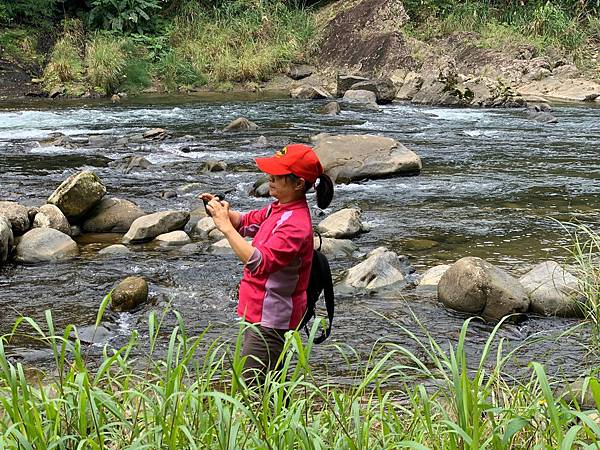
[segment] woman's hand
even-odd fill
[[[229,203],[225,201],[217,201],[218,197],[210,196],[212,197],[208,203],[207,207],[214,222],[216,226],[219,230],[225,234],[227,232],[235,229],[231,221],[229,211]]]

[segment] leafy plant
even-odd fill
[[[158,12],[162,7],[163,0],[92,0],[91,4],[92,8],[89,14],[89,23],[102,29],[122,33],[127,33],[132,32],[143,33],[153,27],[154,14]]]

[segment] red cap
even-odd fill
[[[303,144],[292,144],[276,152],[274,156],[265,158],[256,158],[255,161],[261,171],[271,175],[282,175],[293,174],[306,180],[307,182],[314,183],[323,172],[323,168],[318,157],[314,151],[310,146]]]

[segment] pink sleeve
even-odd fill
[[[299,225],[290,221],[282,224],[276,228],[270,238],[262,244],[253,244],[256,249],[247,264],[248,269],[255,275],[270,274],[278,271],[288,266],[299,254],[303,246],[307,240],[307,234]]]
[[[268,216],[270,212],[271,206],[270,204],[264,208],[257,210],[253,210],[246,213],[241,216],[240,223],[238,230],[241,236],[246,237],[254,237],[256,234],[260,226]]]

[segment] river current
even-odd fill
[[[399,104],[385,105],[378,111],[344,107],[341,116],[318,115],[319,102],[296,102],[284,98],[231,97],[227,98],[146,98],[115,106],[104,103],[44,103],[0,105],[0,200],[14,200],[28,206],[39,206],[67,176],[84,169],[94,170],[107,186],[108,195],[135,201],[148,213],[168,209],[192,209],[201,205],[197,193],[226,191],[233,208],[245,210],[262,206],[268,200],[249,197],[247,192],[259,175],[252,162],[254,157],[267,155],[289,142],[309,142],[310,136],[323,132],[334,134],[379,134],[395,138],[422,157],[423,170],[419,176],[390,178],[338,185],[330,211],[351,206],[359,207],[371,231],[354,239],[361,250],[356,255],[331,261],[336,274],[360,262],[368,251],[382,245],[407,256],[420,274],[436,264],[451,263],[464,256],[480,256],[519,277],[536,263],[550,259],[567,263],[569,238],[560,222],[576,221],[597,227],[600,222],[600,109],[568,105],[554,107],[557,124],[543,124],[527,119],[522,109],[448,109]],[[103,258],[97,251],[120,240],[119,235],[77,237],[82,256],[68,262],[36,265],[12,265],[0,270],[0,333],[6,333],[20,314],[40,319],[49,308],[58,324],[92,325],[103,296],[122,278],[135,273],[148,279],[153,303],[136,312],[108,315],[112,346],[126,341],[134,328],[145,334],[147,312],[168,303],[181,312],[191,335],[211,326],[208,337],[231,339],[237,331],[233,295],[242,267],[233,256],[213,256],[204,251],[186,255],[174,247],[166,250],[147,245],[138,246],[126,257]],[[401,324],[422,337],[426,334],[413,318],[413,314],[439,343],[455,342],[465,316],[441,307],[434,298],[409,291],[401,298],[338,297],[334,332],[328,342],[349,345],[364,359],[379,339],[414,346],[396,325]],[[513,363],[519,371],[531,360],[543,361],[552,374],[578,376],[590,363],[587,359],[588,332],[584,329],[556,340],[557,335],[580,323],[576,320],[529,316],[523,323],[505,325],[500,333],[511,347],[533,338]],[[37,143],[58,131],[74,138],[102,134],[99,144],[76,147],[41,146]],[[155,127],[168,129],[171,139],[118,146],[116,140]],[[342,379],[348,371],[329,347],[319,346],[312,358],[321,368],[333,361],[327,370]],[[132,155],[145,156],[154,166],[125,173],[108,163]],[[470,333],[470,355],[475,361],[491,326],[475,322]],[[34,365],[48,357],[33,343],[23,342],[10,350]],[[240,115],[259,124],[258,131],[226,134],[218,130]],[[199,168],[206,159],[224,160],[230,168],[225,172],[201,173]],[[177,198],[162,198],[162,191],[177,191]],[[260,135],[267,138],[267,147],[256,144]],[[167,316],[167,326],[175,322],[171,315]]]

